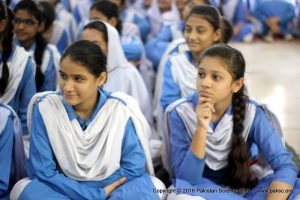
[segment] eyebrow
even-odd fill
[[[77,77],[75,76],[79,77],[77,76],[82,77],[87,77],[85,75],[79,74],[71,74],[68,76],[72,76]],[[67,75],[66,73],[61,70],[59,70],[59,73]]]
[[[226,74],[225,73],[218,71],[214,70],[210,70],[210,72],[222,74]],[[203,68],[202,68],[198,67],[198,70],[207,71]]]

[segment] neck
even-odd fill
[[[99,97],[100,99],[100,94],[96,93],[98,94],[91,98],[82,104],[81,104],[74,106],[75,113],[84,121],[87,121],[91,116],[97,104]]]
[[[19,41],[21,46],[25,48],[27,50],[29,50],[32,45],[34,42],[34,40],[29,40],[31,41]]]
[[[198,65],[201,53],[197,52],[190,52],[192,53],[192,57],[195,63],[195,64],[197,68],[197,64]]]
[[[226,98],[226,99],[221,101],[221,102],[216,103],[214,106],[215,111],[212,116],[212,121],[214,122],[220,119],[224,114],[230,105],[232,101],[232,95]]]

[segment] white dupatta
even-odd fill
[[[231,142],[233,131],[233,122],[232,115],[225,113],[215,129],[213,131],[211,127],[208,128],[207,133],[206,147],[205,149],[206,153],[205,162],[210,169],[214,170],[218,170],[223,168],[227,166],[228,162],[227,163],[228,156],[231,150]],[[175,109],[180,117],[184,123],[186,129],[190,139],[192,140],[197,124],[196,114],[191,102],[187,101],[187,99],[180,99],[172,104],[168,107],[165,113],[165,118],[164,135],[163,162],[165,167],[171,175],[172,173],[171,160],[170,141],[169,114]],[[251,103],[247,103],[246,107],[244,125],[244,129],[242,133],[242,137],[247,140],[255,115],[256,111],[256,106]]]
[[[151,176],[154,172],[149,149],[148,140],[150,136],[150,128],[142,114],[135,100],[131,97],[122,93],[113,93],[96,115],[94,119],[88,126],[86,130],[82,130],[79,123],[76,119],[70,121],[62,101],[62,96],[49,92],[37,93],[31,100],[28,112],[28,127],[31,128],[33,106],[37,101],[39,109],[45,111],[41,113],[46,128],[49,140],[57,161],[64,174],[73,179],[81,181],[99,181],[108,177],[116,171],[120,167],[120,163],[122,146],[122,141],[128,119],[132,119],[136,132],[146,157],[147,168]]]
[[[194,93],[196,90],[197,69],[187,58],[186,53],[180,53],[178,54],[170,57],[170,61],[172,66],[171,69],[172,74],[175,82],[176,82],[179,87],[181,95],[181,97],[185,97],[190,95]]]
[[[16,46],[10,61],[7,62],[7,63],[9,70],[9,75],[8,84],[6,89],[4,93],[0,98],[0,103],[7,104],[13,99],[18,89],[20,83],[23,77],[23,76],[28,59],[30,55],[28,52],[26,52],[24,48],[17,46]],[[2,75],[2,71],[3,65],[1,62],[0,67],[0,78]]]

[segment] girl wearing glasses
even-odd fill
[[[11,11],[6,7],[2,0],[0,3],[0,70],[0,103],[9,105],[13,108],[20,118],[21,120],[23,134],[28,135],[27,124],[27,110],[28,104],[31,98],[36,92],[36,88],[34,78],[34,68],[33,61],[29,53],[24,50],[24,49],[13,44],[13,26],[12,21],[13,15]]]
[[[42,16],[41,9],[33,1],[29,0],[27,1],[20,1],[16,6],[14,10],[15,14],[14,25],[14,31],[16,39],[18,44],[26,49],[34,58],[36,66],[36,74],[35,79],[37,90],[38,92],[43,91],[52,91],[56,90],[57,86],[57,76],[58,66],[60,55],[56,47],[47,43],[42,34],[44,30],[44,20]]]

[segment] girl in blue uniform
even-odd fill
[[[23,145],[22,132],[20,121],[16,114],[12,109],[12,108],[7,105],[0,104],[0,160],[1,158],[0,167],[1,172],[0,175],[0,200],[8,200],[10,190],[15,183],[22,178],[26,177],[26,167],[24,149]]]
[[[14,10],[15,14],[14,23],[14,31],[16,39],[18,44],[26,49],[34,58],[36,65],[36,77],[35,75],[37,91],[51,91],[56,90],[57,86],[57,80],[58,66],[60,55],[56,47],[47,43],[42,35],[44,21],[43,20],[41,11],[37,5],[33,1],[29,0],[30,1],[20,1],[16,6]]]
[[[34,77],[34,67],[32,59],[29,53],[24,50],[24,49],[13,44],[13,28],[12,19],[13,15],[11,11],[6,9],[5,5],[2,0],[0,3],[0,59],[0,103],[10,105],[15,111],[21,119],[22,127],[23,134],[28,134],[27,125],[27,110],[28,104],[31,98],[36,92]]]
[[[20,181],[15,185],[11,195],[12,199],[79,199],[135,199],[139,197],[146,199],[159,199],[158,195],[153,192],[154,185],[146,171],[147,168],[149,173],[154,174],[147,139],[150,133],[150,128],[133,98],[122,93],[109,93],[101,88],[105,82],[107,77],[105,56],[99,46],[89,41],[79,41],[70,46],[63,55],[60,64],[60,79],[59,83],[61,93],[53,92],[40,93],[33,97],[29,109],[29,124],[31,132],[29,167],[28,171],[29,179]]]
[[[214,43],[220,41],[221,35],[221,22],[220,17],[218,12],[215,8],[210,6],[203,5],[194,7],[186,18],[185,23],[184,36],[189,47],[189,49],[180,53],[176,53],[170,56],[167,62],[166,62],[163,76],[162,93],[160,98],[160,102],[164,110],[168,105],[177,100],[181,98],[189,95],[196,91],[195,83],[197,75],[196,69],[195,65],[198,61],[199,56],[203,51]]]
[[[271,124],[261,106],[247,97],[244,92],[244,84],[245,62],[243,56],[239,51],[224,44],[217,44],[204,51],[200,58],[198,66],[197,90],[194,94],[171,105],[167,110],[167,117],[169,134],[165,134],[166,147],[164,160],[167,168],[172,175],[173,183],[177,189],[186,195],[198,196],[207,199],[294,199],[300,191],[300,182],[297,178],[298,170],[291,159],[291,155],[284,146],[280,137]],[[258,179],[251,169],[249,148],[252,144],[256,144],[263,157],[270,165],[274,172]],[[169,199],[175,199],[180,196],[175,195]]]
[[[295,16],[295,8],[291,0],[273,0],[269,1],[263,0],[257,0],[256,3],[254,13],[254,17],[258,19],[262,24],[262,27],[261,34],[270,36],[265,38],[269,40],[267,41],[272,41],[273,35],[274,34],[280,34],[284,36],[286,40],[292,39],[291,32],[289,25],[290,26]]]

